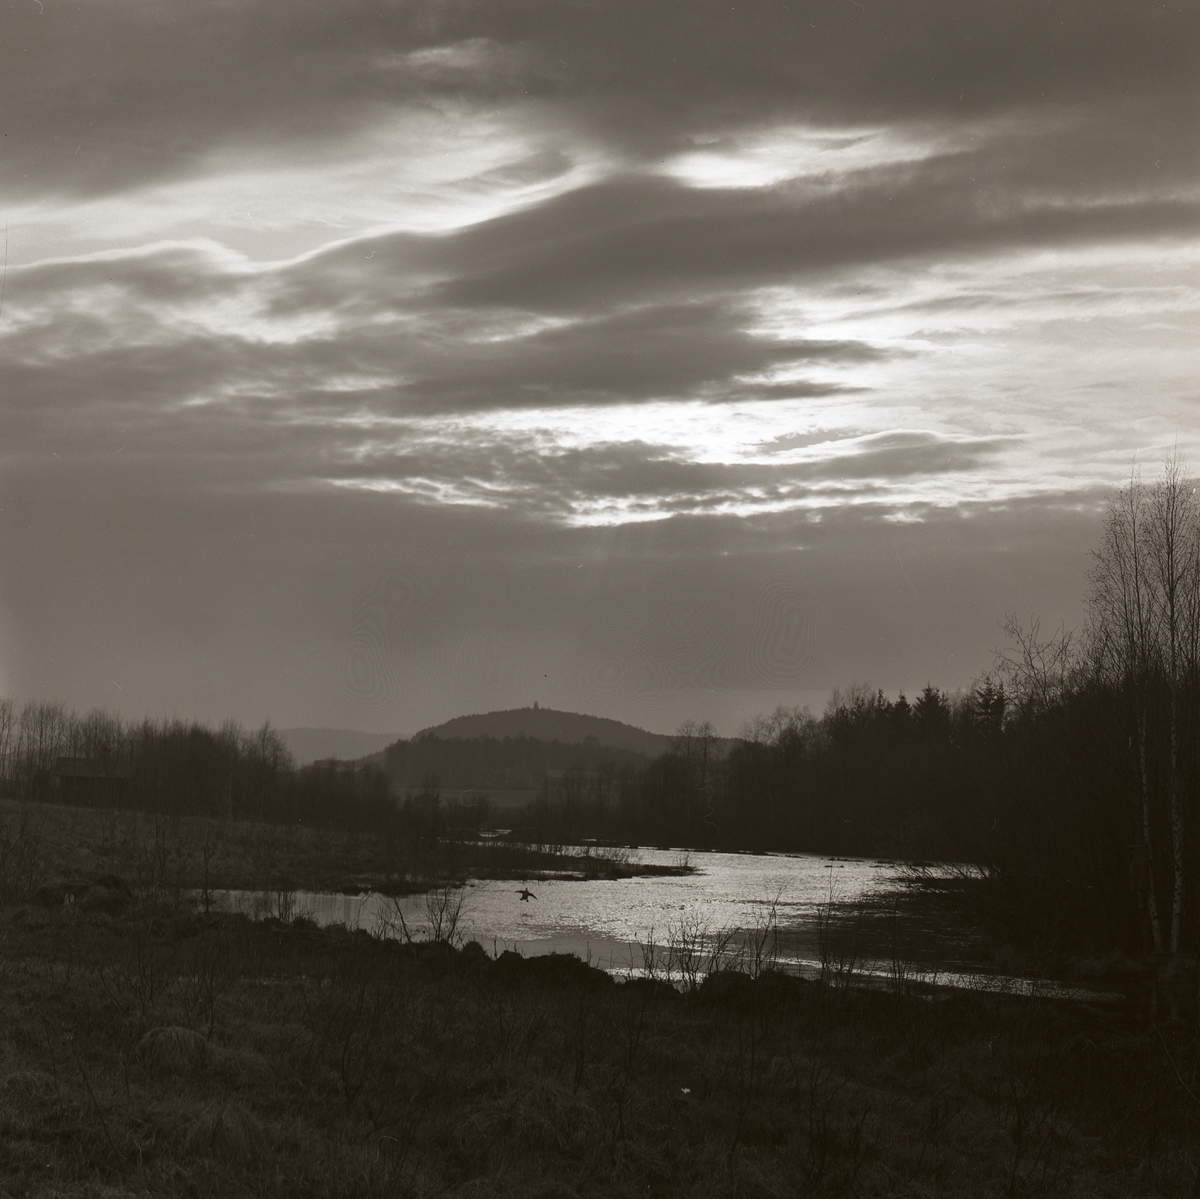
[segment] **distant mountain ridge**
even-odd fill
[[[323,759],[357,760],[378,753],[397,740],[396,734],[367,733],[357,730],[337,729],[317,727],[303,727],[278,730],[298,766],[302,767]]]
[[[526,737],[569,744],[582,744],[591,736],[599,745],[645,754],[652,759],[668,751],[673,740],[670,736],[652,733],[617,720],[533,706],[457,717],[438,725],[421,730],[414,735],[413,740],[431,736],[442,738]]]

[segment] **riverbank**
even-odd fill
[[[1172,984],[1181,994],[1173,999],[1166,993],[1161,964],[1148,956],[1137,958],[1116,950],[1101,952],[1022,937],[991,894],[988,878],[970,870],[908,869],[897,886],[829,907],[821,934],[832,957],[870,959],[915,977],[932,974],[1008,978],[1045,986],[1124,996],[1127,1004],[1149,1018],[1154,1007],[1190,1018],[1194,1015],[1194,964],[1186,961],[1187,977]]]
[[[0,911],[0,1193],[34,1196],[450,1195],[455,1196],[794,1196],[1183,1195],[1193,1185],[1197,1108],[1183,1084],[1196,1071],[1196,1045],[1173,1028],[1141,1028],[1119,1012],[1064,1002],[813,983],[774,973],[699,973],[679,989],[648,980],[623,984],[571,957],[491,957],[478,946],[406,945],[340,929],[141,908],[130,900],[103,912],[82,901],[63,908],[10,907]]]
[[[643,855],[620,846],[539,846],[497,838],[434,841],[265,822],[224,821],[0,801],[0,902],[31,900],[54,907],[101,884],[95,901],[104,906],[115,901],[105,887],[155,902],[180,905],[191,892],[254,891],[263,911],[290,911],[293,892],[421,897],[471,879],[483,883],[595,883],[600,880],[684,878],[712,855],[654,851]],[[1145,1008],[1164,987],[1151,964],[1117,955],[1081,955],[1013,940],[980,890],[984,880],[934,871],[909,873],[906,883],[857,896],[853,886],[838,899],[839,860],[829,859],[829,886],[801,899],[816,916],[776,930],[783,958],[822,959],[835,974],[871,961],[876,972],[901,977],[991,974],[1136,995]],[[737,862],[770,864],[759,881],[737,879],[738,892],[752,901],[750,911],[730,912],[712,900],[714,879],[705,874],[703,904],[675,917],[680,937],[702,931],[718,939],[738,929],[751,938],[774,916],[769,881],[776,863],[785,874],[792,859],[767,855],[732,855]],[[638,966],[640,940],[655,933],[670,935],[674,895],[662,895],[661,909],[648,903],[642,923],[629,931],[618,955]],[[585,956],[603,937],[578,929],[572,936],[553,930],[537,935],[547,942],[532,951],[560,947]],[[532,939],[527,928],[503,928],[480,926],[480,939],[521,944]],[[1173,1008],[1190,1011],[1190,997]]]
[[[686,862],[659,865],[645,864],[623,847],[549,847],[499,840],[398,837],[298,824],[217,820],[0,800],[0,886],[6,876],[16,877],[27,893],[45,887],[64,893],[83,888],[98,877],[118,876],[141,894],[173,899],[190,890],[241,889],[335,891],[354,895],[373,890],[392,895],[416,894],[469,877],[482,880],[613,879],[689,873]]]

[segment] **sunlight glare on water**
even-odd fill
[[[819,906],[829,900],[849,902],[892,885],[899,870],[896,864],[872,859],[833,859],[810,855],[755,855],[690,851],[685,857],[695,872],[685,876],[655,876],[614,880],[529,880],[528,887],[537,898],[521,900],[522,882],[470,880],[463,890],[458,930],[464,940],[477,940],[489,951],[515,950],[526,955],[570,951],[604,966],[629,967],[641,964],[638,946],[652,940],[663,945],[681,928],[714,934],[727,930],[763,927],[773,912],[781,932],[796,932],[810,926]],[[375,893],[359,896],[299,891],[295,897],[295,910],[322,925],[338,923],[375,932],[384,918],[402,914],[411,934],[419,939],[429,934],[426,895],[417,894],[393,901]],[[685,855],[675,850],[640,850],[635,859],[649,865],[676,865]],[[228,906],[246,907],[250,892],[228,894]]]

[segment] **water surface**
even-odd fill
[[[917,982],[1017,994],[1096,999],[1120,998],[1045,981],[973,970],[949,943],[933,962],[927,949],[937,941],[936,930],[925,930],[927,943],[920,967],[896,952],[872,958],[848,921],[828,932],[826,916],[835,904],[845,913],[859,900],[879,899],[905,882],[905,866],[889,860],[779,854],[757,855],[675,850],[639,850],[635,858],[648,865],[676,866],[687,860],[693,873],[610,880],[528,880],[529,900],[520,897],[527,884],[514,881],[468,880],[464,885],[432,893],[393,898],[374,893],[354,896],[324,892],[226,891],[214,895],[217,907],[256,915],[308,916],[321,926],[338,924],[380,935],[425,940],[441,922],[443,936],[453,931],[455,940],[476,940],[494,955],[509,949],[528,956],[565,951],[623,976],[644,973],[649,950],[661,969],[673,944],[710,945],[734,929],[746,934],[771,930],[762,940],[778,967],[810,976],[847,969],[890,985]],[[730,952],[736,952],[739,937],[728,942]]]
[[[646,876],[615,880],[531,880],[527,886],[536,898],[521,899],[521,882],[471,880],[447,896],[451,909],[461,899],[457,930],[464,940],[478,940],[490,953],[510,949],[527,955],[569,951],[612,970],[642,966],[641,946],[652,942],[665,947],[674,938],[764,928],[769,922],[779,928],[781,951],[791,958],[813,958],[813,921],[822,903],[849,902],[896,884],[897,864],[874,859],[841,859],[813,855],[745,854],[667,850],[640,850],[636,856],[644,864],[671,866],[686,858],[695,871],[687,875]],[[307,915],[321,925],[340,923],[350,928],[403,935],[403,927],[417,940],[428,936],[443,899],[419,895],[392,899],[375,893],[353,896],[316,892],[295,892],[294,913]],[[258,892],[227,892],[221,898],[222,906],[268,914],[276,899]]]

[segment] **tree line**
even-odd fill
[[[1145,951],[1174,963],[1200,946],[1200,498],[1178,457],[1170,459],[1161,477],[1148,485],[1136,476],[1109,501],[1089,580],[1087,620],[1080,630],[1043,636],[1038,629],[1009,626],[1013,648],[1003,662],[1013,703],[1004,725],[1003,783],[993,803],[995,828],[976,828],[974,856],[989,872],[996,890],[1019,918],[1047,938]]]
[[[216,730],[200,723],[177,720],[126,721],[101,709],[80,717],[58,702],[30,701],[20,706],[9,698],[0,698],[0,796],[26,802],[62,801],[174,815],[202,816],[214,819],[301,822],[371,828],[383,824],[394,812],[383,771],[316,766],[298,771],[280,734],[267,723],[253,731],[227,720]]]
[[[1003,686],[985,680],[965,695],[948,695],[930,683],[912,703],[902,694],[893,700],[860,684],[836,692],[820,719],[799,708],[782,708],[753,722],[725,752],[709,723],[689,721],[679,728],[671,750],[636,773],[617,772],[616,785],[604,801],[568,813],[547,804],[534,805],[527,816],[544,824],[572,820],[589,832],[645,842],[717,849],[780,850],[943,858],[957,854],[970,835],[970,807],[963,804],[964,793],[986,788],[994,770],[1007,701]]]

